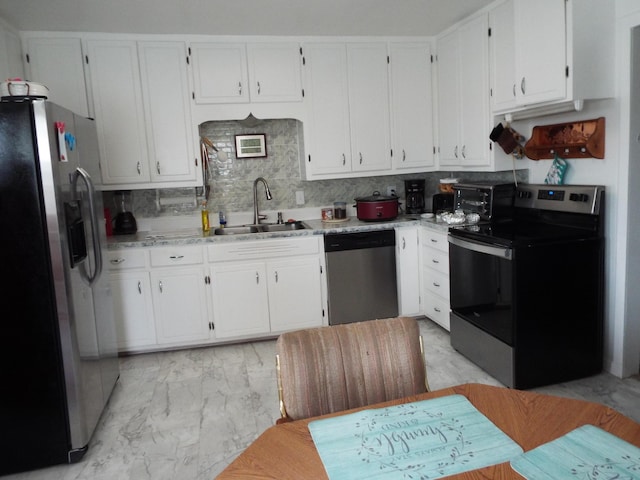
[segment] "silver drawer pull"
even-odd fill
[[[138,285],[138,290],[139,294],[142,294],[141,282],[139,280]]]
[[[163,290],[163,285],[162,281],[159,281],[159,290],[162,294]]]
[[[441,263],[437,260],[436,259],[432,259],[432,263],[437,264]]]
[[[438,307],[434,307],[434,311],[435,311],[439,313],[441,313],[441,311]]]
[[[125,259],[123,258],[118,258],[116,259],[112,259],[111,258],[110,263],[114,265],[118,265],[125,262]]]
[[[442,286],[438,283],[437,282],[433,282],[433,286],[438,287],[438,288]]]
[[[179,260],[184,258],[184,255],[171,255],[169,258],[173,260]]]
[[[432,243],[438,243],[438,240],[436,239],[430,238],[432,239],[430,239]]]
[[[259,284],[259,274],[260,273],[256,272],[256,284]]]

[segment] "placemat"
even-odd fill
[[[380,479],[434,479],[507,461],[523,452],[518,445],[481,413],[463,395],[451,395],[438,398],[377,409],[370,409],[351,414],[309,422],[309,429],[328,476],[331,480]]]
[[[584,425],[552,441],[538,447],[512,459],[511,464],[512,468],[521,475],[530,480],[547,479],[560,480],[564,479],[589,480],[625,480],[640,479],[640,448],[633,445],[593,425]]]

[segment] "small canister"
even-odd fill
[[[322,220],[324,221],[333,219],[333,208],[329,207],[325,207],[327,208],[322,208]]]
[[[333,218],[336,219],[344,219],[347,217],[346,208],[346,202],[334,202],[333,214]]]

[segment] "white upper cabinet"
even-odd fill
[[[27,37],[25,41],[26,72],[29,79],[47,86],[49,90],[49,100],[85,117],[90,116],[84,75],[82,46],[80,38],[46,37]]]
[[[102,176],[104,185],[125,185],[139,183],[149,183],[150,178],[143,103],[140,85],[140,77],[136,42],[124,40],[92,40],[87,40],[87,52],[89,61],[90,83],[100,147]]]
[[[11,30],[0,23],[0,80],[4,81],[9,78],[25,78],[22,58],[22,50],[20,40],[17,32]]]
[[[614,72],[615,10],[615,0],[542,0],[534,2],[526,0],[507,0],[490,11],[491,41],[492,109],[494,113],[514,112],[514,118],[547,114],[577,108],[583,100],[612,97],[614,93]]]
[[[341,175],[351,172],[351,163],[349,114],[347,65],[347,56],[344,44],[337,43],[305,44],[303,48],[305,59],[305,101],[308,119],[304,126],[305,130],[305,149],[304,170],[308,179],[330,175]]]
[[[297,42],[249,43],[223,43],[195,42],[190,44],[194,73],[194,99],[197,104],[222,103],[279,102],[302,101],[302,96],[300,59],[300,48]]]
[[[391,169],[390,146],[390,129],[387,45],[382,43],[347,44],[347,64],[348,68],[352,166],[353,170],[359,172],[365,171],[386,170]]]
[[[87,43],[88,65],[91,90],[101,152],[101,169],[104,188],[149,188],[198,186],[201,182],[199,165],[194,153],[195,135],[191,126],[186,47],[183,42],[139,42],[124,40],[89,39]]]
[[[431,46],[427,43],[393,43],[389,45],[390,61],[391,121],[391,145],[393,168],[403,173],[418,172],[424,171],[428,167],[433,167],[435,158],[433,135],[433,112],[432,91]]]
[[[308,118],[305,141],[306,155],[303,171],[306,179],[337,178],[388,173],[391,169],[389,93],[387,43],[350,43],[349,44],[335,43],[306,44],[303,48],[305,59],[305,100]]]
[[[197,143],[191,123],[189,91],[189,82],[186,59],[187,55],[185,42],[139,42],[138,46],[144,108],[145,114],[151,181],[155,183],[187,181],[197,181],[197,168],[194,150]]]
[[[437,40],[438,75],[439,150],[439,167],[485,167],[491,164],[491,143],[487,136],[490,122],[489,105],[488,39],[488,23],[486,15],[481,15],[462,24],[457,28]]]

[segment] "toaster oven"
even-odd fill
[[[495,221],[503,219],[511,219],[513,215],[515,192],[515,183],[478,182],[476,183],[459,183],[454,186],[454,206],[455,210],[462,210],[466,213],[477,213],[483,221]]]

